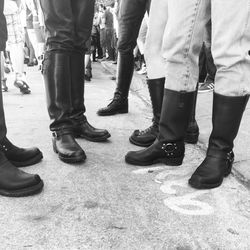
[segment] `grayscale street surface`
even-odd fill
[[[142,129],[150,126],[152,114],[151,108],[145,98],[141,98],[139,91],[131,91],[129,99],[129,114],[106,117],[98,117],[96,111],[110,102],[115,88],[115,81],[110,80],[111,74],[99,63],[93,63],[93,80],[86,83],[85,96],[88,120],[95,127],[108,129],[112,135],[107,143],[89,142],[83,139],[76,139],[88,155],[84,164],[71,165],[61,162],[52,149],[51,134],[48,128],[49,122],[46,106],[45,90],[41,74],[35,67],[27,70],[28,83],[32,91],[31,95],[22,95],[13,85],[13,76],[7,75],[9,92],[3,93],[5,112],[8,128],[8,137],[16,144],[23,147],[38,146],[45,156],[40,164],[23,169],[31,173],[37,173],[43,178],[45,185],[43,192],[36,196],[24,198],[12,198],[0,197],[0,250],[43,249],[50,250],[57,249],[68,250],[75,249],[154,250],[207,250],[250,250],[250,193],[249,189],[250,169],[250,115],[249,104],[244,116],[240,133],[235,143],[236,162],[233,173],[226,179],[221,187],[211,190],[196,190],[188,186],[188,179],[205,156],[205,150],[211,127],[211,111],[212,93],[198,94],[197,118],[201,134],[198,145],[186,145],[186,156],[182,166],[171,167],[160,164],[145,168],[125,164],[124,157],[128,151],[142,149],[129,143],[128,139],[134,129]]]

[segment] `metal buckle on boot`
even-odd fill
[[[4,144],[0,144],[0,148],[2,151],[6,151],[7,153],[8,149]]]
[[[177,148],[177,144],[175,143],[163,143],[161,149],[165,151],[164,152],[168,155],[166,156],[170,156],[174,155],[174,152]]]
[[[235,162],[234,161],[234,155],[233,151],[229,151],[231,152],[227,153],[227,160],[231,163]]]

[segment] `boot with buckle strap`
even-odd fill
[[[51,120],[50,129],[52,132],[53,136],[52,140],[53,144],[53,148],[56,153],[58,153],[59,159],[67,163],[74,163],[83,161],[87,158],[84,152],[77,142],[75,141],[73,128],[74,124],[74,120],[73,117],[75,116],[74,112],[73,100],[71,95],[72,89],[72,76],[70,60],[71,60],[71,53],[64,52],[55,50],[46,52],[43,64],[43,72],[46,89],[47,103],[49,115]],[[82,113],[86,110],[81,110]]]
[[[39,149],[35,147],[29,148],[21,148],[14,145],[10,142],[6,136],[0,141],[0,151],[2,151],[7,159],[16,167],[24,167],[36,164],[36,163],[40,162],[43,157],[42,153]]]
[[[134,69],[134,57],[132,53],[127,54],[123,54],[119,53],[118,55],[117,68],[117,87],[112,100],[107,106],[107,107],[99,109],[96,113],[100,116],[107,116],[111,115],[128,113],[128,96],[131,83]]]
[[[125,157],[125,161],[130,164],[135,165],[146,166],[151,165],[157,163],[162,163],[173,166],[181,165],[184,157],[185,148],[184,143],[184,137],[188,124],[193,105],[194,98],[195,92],[179,92],[167,89],[165,89],[162,109],[160,122],[159,127],[159,133],[158,137],[152,145],[146,149],[138,151],[134,151],[128,152]]]
[[[84,55],[81,53],[72,53],[70,63],[72,79],[71,88],[71,96],[73,109],[71,115],[71,120],[74,122],[73,131],[76,138],[80,137],[90,141],[96,142],[100,142],[105,141],[111,136],[109,132],[105,129],[98,129],[90,125],[85,115],[84,94]]]
[[[248,96],[233,97],[225,96],[215,93],[214,92],[213,107],[213,112],[212,117],[213,129],[209,140],[209,144],[206,157],[200,165],[193,174],[189,180],[189,184],[193,187],[197,189],[208,189],[215,188],[221,185],[225,176],[226,177],[231,173],[232,165],[234,161],[233,142],[238,132],[242,117],[244,111],[249,98]]]
[[[84,161],[86,157],[85,153],[75,139],[72,131],[68,130],[60,130],[56,131],[53,131],[53,139],[52,137],[53,148],[54,152],[58,154],[59,159],[67,163],[76,163]]]
[[[131,136],[130,136],[129,140],[132,144],[143,147],[148,147],[153,144],[157,137],[159,133],[159,124],[162,107],[163,98],[164,94],[164,90],[165,78],[161,78],[157,79],[148,79],[147,82],[152,104],[153,114],[152,125],[147,128],[143,130],[135,130]],[[198,140],[199,134],[199,128],[195,118],[196,103],[197,95],[197,90],[194,96],[194,102],[187,130],[185,134],[185,138],[184,139],[186,143],[196,144]]]

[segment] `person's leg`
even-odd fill
[[[4,113],[2,96],[2,92],[0,92],[0,195],[8,196],[13,197],[19,197],[32,195],[40,192],[43,188],[43,182],[39,176],[26,173],[16,168],[13,161],[18,159],[19,162],[32,153],[29,149],[26,151],[17,147],[10,143],[6,136],[7,132]],[[41,160],[41,158],[37,161],[33,163],[36,163]],[[1,4],[0,6],[0,12],[1,10]],[[0,79],[1,77],[1,71],[0,73]],[[21,165],[15,165],[18,167]]]
[[[73,0],[72,3],[72,10],[75,22],[76,37],[74,46],[75,52],[71,55],[70,59],[71,79],[71,94],[72,106],[71,119],[74,123],[73,127],[74,135],[77,137],[81,137],[91,141],[99,142],[100,141],[106,141],[110,136],[109,132],[104,129],[97,129],[90,125],[87,120],[86,116],[84,114],[85,110],[84,101],[84,56],[84,52],[87,48],[85,46],[87,41],[90,37],[92,26],[94,11],[94,1],[90,0],[84,0],[84,4],[82,0]],[[90,55],[90,49],[89,52]]]
[[[135,165],[150,165],[158,162],[162,162],[168,165],[181,165],[183,160],[185,150],[184,143],[184,139],[194,104],[196,92],[196,87],[198,79],[198,63],[199,55],[202,45],[203,39],[203,33],[205,25],[209,17],[209,1],[205,0],[168,0],[168,12],[165,14],[168,15],[167,25],[165,29],[162,50],[162,54],[165,60],[164,71],[166,77],[164,95],[161,116],[159,124],[159,134],[157,140],[148,148],[144,150],[128,153],[125,158],[126,162]]]
[[[0,51],[0,68],[1,80],[0,78],[2,86],[2,91],[4,92],[8,91],[8,88],[6,82],[7,78],[4,77],[5,72],[4,71],[4,57],[3,52]]]
[[[212,132],[209,139],[209,143],[206,158],[197,169],[189,180],[189,184],[196,188],[214,188],[220,186],[224,178],[230,174],[234,158],[233,148],[234,144],[234,140],[237,135],[244,110],[249,98],[250,88],[249,80],[250,78],[250,61],[249,54],[250,32],[250,25],[249,21],[250,15],[250,0],[245,0],[219,1],[215,0],[211,0],[212,4],[211,13],[213,29],[212,34],[212,53],[217,70],[215,80],[215,90],[213,104],[213,113],[212,117],[213,127]],[[235,20],[228,30],[227,27],[232,18]]]
[[[145,54],[148,67],[148,78],[147,82],[151,99],[152,106],[153,110],[153,124],[148,128],[144,130],[135,130],[129,139],[131,143],[135,144],[135,145],[148,147],[154,142],[158,135],[159,131],[159,124],[163,98],[164,94],[165,73],[164,70],[164,61],[161,52],[164,32],[167,24],[168,16],[166,13],[168,13],[168,0],[153,0],[151,3],[151,7],[150,11],[147,37],[145,47]],[[189,143],[197,143],[198,138],[199,134],[199,129],[197,123],[195,119],[196,101],[196,94],[195,99],[189,123],[186,133],[185,137],[185,141]]]
[[[117,73],[116,79],[117,83],[117,87],[115,91],[114,97],[111,103],[106,107],[98,110],[97,114],[101,116],[111,115],[124,113],[128,113],[128,95],[130,86],[132,79],[134,68],[134,62],[133,49],[135,48],[138,35],[142,20],[147,8],[148,0],[122,0],[121,3],[119,17],[119,29],[118,48]]]
[[[72,117],[73,106],[71,94],[72,77],[71,66],[71,58],[75,50],[75,29],[73,21],[72,2],[71,0],[49,0],[51,1],[41,0],[40,2],[44,14],[47,40],[42,72],[43,73],[46,90],[48,112],[51,120],[50,129],[53,135],[53,149],[58,155],[60,160],[71,163],[84,161],[86,159],[86,155],[74,138],[73,124]],[[80,67],[78,64],[76,67]]]
[[[20,92],[24,94],[30,94],[30,89],[27,83],[26,74],[24,71],[24,43],[22,42],[17,42],[19,43],[15,43],[9,44],[10,55],[13,68],[15,73],[15,77],[14,86],[20,89]]]

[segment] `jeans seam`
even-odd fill
[[[188,56],[190,53],[190,49],[193,38],[193,34],[195,27],[198,14],[198,8],[200,4],[201,0],[197,0],[195,4],[194,12],[194,16],[193,14],[191,22],[191,27],[188,32],[188,34],[186,40],[186,45],[187,45],[184,49],[184,59],[186,62],[187,67],[186,74],[182,76],[185,78],[184,84],[184,87],[187,88],[188,86],[188,80],[190,77],[190,68],[188,62]]]

